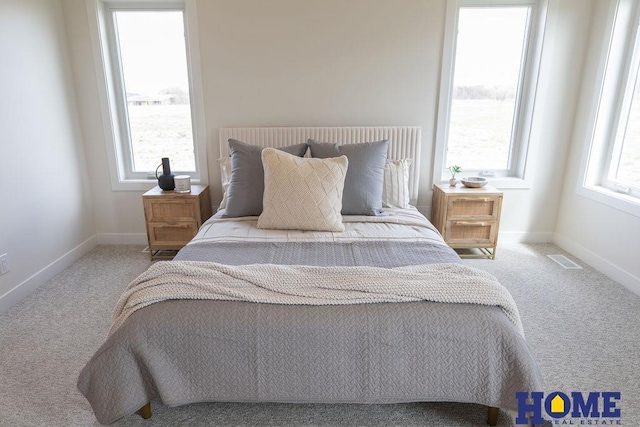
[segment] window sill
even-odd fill
[[[640,218],[640,199],[626,194],[616,192],[601,186],[587,185],[585,186],[579,186],[577,190],[578,194],[613,208],[635,216]]]
[[[484,177],[488,179],[488,184],[498,189],[531,189],[532,185],[531,184],[530,179],[526,179],[514,177]],[[458,182],[462,178],[469,176],[480,176],[472,173],[466,174],[464,172],[460,175],[458,175]],[[441,178],[441,183],[448,183],[450,176],[443,175]]]
[[[141,191],[145,192],[156,186],[159,182],[155,179],[129,179],[125,180],[121,180],[116,182],[112,182],[112,191],[134,191],[138,192]],[[191,184],[200,184],[202,183],[200,179],[195,179],[191,178]]]

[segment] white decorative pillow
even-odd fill
[[[222,200],[218,209],[219,210],[225,209],[226,205],[227,193],[231,177],[231,157],[225,157],[218,159],[220,165],[221,179],[222,189],[223,195]]]
[[[270,148],[265,148],[262,152],[262,159],[264,170],[264,178],[263,211],[258,220],[257,227],[264,229],[286,229],[343,232],[344,228],[341,215],[344,184],[348,166],[347,156],[323,159],[315,158],[303,158]]]
[[[408,208],[410,203],[409,184],[409,168],[411,163],[411,159],[405,159],[401,160],[393,160],[389,161],[385,164],[384,171],[382,201],[382,205],[385,207]]]

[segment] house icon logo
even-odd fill
[[[566,413],[565,410],[565,400],[560,396],[562,395],[558,394],[553,398],[551,400],[551,410],[550,412],[555,414],[562,413],[562,414]]]

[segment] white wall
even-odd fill
[[[596,72],[600,59],[600,50],[604,37],[606,12],[612,0],[598,0],[595,5],[588,43],[588,53],[583,67],[585,71],[582,80],[581,96],[575,119],[562,196],[554,241],[559,245],[637,293],[640,294],[640,265],[639,261],[640,243],[640,218],[580,195],[576,191],[579,179],[584,147],[590,143],[588,126],[596,88]]]
[[[112,191],[111,186],[101,112],[99,103],[94,61],[91,49],[91,39],[89,31],[85,0],[62,0],[68,36],[72,67],[76,89],[79,114],[86,154],[86,159],[91,186],[94,196],[95,222],[99,243],[147,243],[141,192]],[[156,184],[150,183],[149,189]],[[118,235],[114,241],[113,234]]]
[[[218,128],[236,126],[288,126],[419,125],[423,130],[421,190],[418,203],[427,213],[431,204],[431,176],[446,0],[269,0],[199,0],[197,4],[201,66],[203,80],[209,169],[208,173],[214,204],[221,198],[218,163]],[[532,154],[541,160],[534,163],[536,181],[531,189],[505,191],[500,240],[550,241],[554,231],[569,138],[578,89],[575,76],[580,74],[584,39],[588,26],[591,1],[573,0],[551,0],[548,26],[532,138]],[[100,197],[96,198],[96,225],[101,241],[146,241],[140,192],[115,192],[111,190],[97,96],[96,81],[84,0],[64,0],[65,10],[92,186]]]
[[[527,173],[532,173],[533,181],[530,189],[521,190],[505,189],[499,240],[503,241],[551,242],[557,218],[557,208],[560,202],[565,165],[575,109],[580,87],[578,78],[581,74],[592,3],[588,0],[549,0],[537,94],[532,125]]]
[[[425,148],[422,152],[422,163],[430,166],[436,113],[442,39],[444,29],[445,1],[404,0],[391,2],[384,0],[316,0],[312,1],[280,0],[266,2],[257,0],[218,1],[199,1],[198,9],[206,118],[211,146],[218,147],[217,129],[221,127],[264,126],[346,126],[417,125],[422,127]],[[217,149],[212,149],[210,161],[210,181],[216,185],[215,200],[220,197],[218,189],[219,173],[215,160],[218,156]],[[429,204],[429,166],[422,169],[422,204]]]
[[[0,176],[0,254],[9,253],[11,271],[0,278],[0,313],[93,246],[94,225],[93,208],[77,111],[62,11],[59,0],[3,0],[0,5],[0,92],[2,99],[0,106]]]
[[[431,160],[445,3],[441,1],[404,0],[400,2],[362,0],[358,1],[318,0],[301,2],[294,0],[257,1],[197,1],[207,136],[209,176],[214,204],[221,198],[218,163],[218,128],[232,126],[284,126],[421,125],[427,146],[423,153],[423,162],[429,166]],[[64,0],[66,17],[79,97],[78,101],[85,139],[92,186],[100,196],[96,201],[96,225],[102,241],[130,241],[137,235],[141,242],[146,240],[140,192],[111,191],[105,151],[105,144],[97,96],[96,81],[84,0]],[[428,168],[423,169],[424,180],[429,180]],[[427,182],[423,194],[429,194]]]

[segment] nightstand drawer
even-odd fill
[[[156,200],[150,199],[146,200],[146,218],[148,222],[156,222],[169,221],[173,222],[180,221],[187,221],[196,219],[199,206],[194,198],[184,199],[178,199]]]
[[[476,247],[482,245],[489,247],[494,246],[496,242],[498,223],[495,221],[481,221],[459,220],[452,220],[447,222],[444,239],[451,247]]]
[[[497,220],[499,215],[500,197],[492,196],[479,197],[475,196],[450,196],[447,202],[447,219],[452,220],[456,219],[489,220]]]
[[[172,223],[163,222],[147,223],[147,229],[149,240],[153,243],[153,247],[157,249],[164,249],[163,244],[167,248],[174,248],[178,246],[183,246],[191,240],[196,234],[198,230],[197,222],[191,221],[189,222],[170,222]]]

